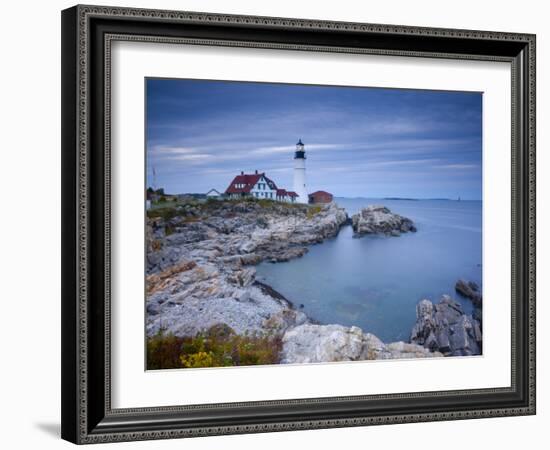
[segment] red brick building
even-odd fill
[[[332,202],[333,198],[333,195],[325,191],[317,191],[310,194],[309,195],[309,202],[310,204],[323,203],[328,203]]]

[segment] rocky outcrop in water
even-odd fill
[[[286,332],[283,337],[283,348],[280,362],[293,364],[304,363],[389,359],[396,359],[444,356],[440,353],[433,352],[421,345],[399,342],[386,344],[373,334],[365,333],[358,327],[345,327],[341,325],[319,325],[306,323],[295,327]]]
[[[480,321],[464,313],[460,304],[445,294],[435,306],[430,300],[424,299],[417,304],[416,313],[416,322],[411,333],[411,343],[420,345],[432,351],[438,351],[447,356],[465,356],[482,354],[482,334]]]
[[[401,233],[412,232],[416,232],[417,230],[411,219],[392,213],[388,208],[380,205],[371,205],[361,210],[361,212],[352,216],[352,225],[356,236],[361,236],[365,234],[384,234],[394,236],[400,236]]]
[[[147,229],[147,309],[146,330],[149,337],[161,330],[179,336],[193,336],[218,324],[227,324],[238,334],[267,332],[281,335],[286,329],[308,322],[306,315],[295,310],[289,302],[269,287],[255,281],[255,265],[262,261],[279,262],[299,257],[307,252],[307,246],[335,236],[347,218],[346,211],[332,203],[321,208],[272,202],[230,202],[220,201],[175,208],[157,212],[158,216],[149,218]]]
[[[455,285],[455,290],[460,294],[465,297],[470,299],[475,306],[481,306],[482,302],[482,297],[479,286],[474,282],[470,281],[468,282],[460,278]]]

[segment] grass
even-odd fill
[[[214,326],[207,331],[194,337],[179,337],[161,332],[147,339],[147,366],[148,370],[165,369],[240,366],[275,364],[279,362],[279,354],[282,348],[282,343],[280,338],[272,336],[258,335],[238,335],[228,326],[223,324]]]
[[[175,217],[185,215],[185,214],[179,207],[191,206],[200,212],[206,214],[216,210],[225,204],[254,203],[258,205],[262,208],[270,208],[277,206],[292,209],[302,208],[307,205],[293,203],[281,202],[270,199],[259,199],[252,197],[245,197],[240,199],[208,199],[204,201],[199,201],[185,200],[181,202],[177,201],[169,201],[162,203],[155,203],[147,212],[147,217],[152,218],[162,218],[167,221]],[[186,223],[200,220],[200,217],[188,217],[185,221]],[[311,217],[320,211],[321,207],[313,206],[314,212]],[[310,213],[308,212],[308,218]]]
[[[307,218],[310,219],[314,217],[314,216],[318,214],[322,211],[323,207],[318,205],[314,205],[309,207],[307,213]]]
[[[153,208],[147,211],[147,218],[162,218],[167,221],[182,214],[177,210],[176,205],[167,203],[165,206]]]

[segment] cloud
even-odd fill
[[[317,184],[316,189],[334,190],[335,194],[361,195],[362,190],[369,193],[387,190],[395,195],[412,196],[430,191],[426,196],[440,197],[456,195],[453,186],[462,191],[466,185],[476,197],[480,182],[476,170],[481,168],[481,100],[472,94],[374,89],[350,89],[266,84],[174,80],[157,82],[163,96],[156,99],[148,96],[147,137],[148,176],[155,165],[157,185],[163,185],[170,192],[200,192],[211,187],[223,188],[231,177],[243,170],[247,172],[257,170],[273,173],[278,183],[291,184],[295,143],[300,137],[306,145],[308,179]]]
[[[259,155],[284,154],[292,154],[296,148],[292,145],[286,145],[284,146],[260,147],[249,152],[246,154]],[[342,148],[342,145],[334,144],[315,144],[307,144],[307,151],[328,150],[337,149]]]
[[[440,169],[476,169],[480,167],[478,164],[444,164],[446,165],[441,165],[435,166],[433,167]]]
[[[411,159],[401,160],[379,161],[368,162],[364,165],[367,167],[387,167],[405,165],[414,165],[431,163],[440,161],[439,159],[435,159]]]
[[[152,145],[150,149],[148,147],[148,151],[153,155],[176,155],[189,154],[194,153],[197,149],[189,147],[178,147],[168,146],[156,145]]]
[[[188,154],[176,155],[170,158],[170,159],[178,161],[182,161],[199,162],[209,160],[215,157],[215,156],[211,154],[201,153],[197,153],[195,154]]]

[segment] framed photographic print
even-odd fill
[[[89,6],[76,6],[62,12],[62,185],[63,189],[62,352],[62,437],[76,443],[88,443],[535,414],[535,35]]]

